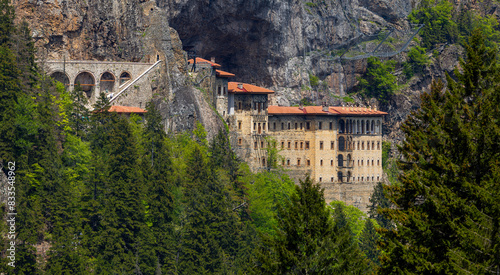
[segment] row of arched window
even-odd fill
[[[365,146],[365,141],[358,141],[356,142],[352,141],[352,137],[348,137],[347,139],[341,136],[342,137],[339,137],[338,145],[338,149],[339,151],[352,150],[365,150],[365,147],[367,151],[368,150],[380,150],[380,141],[374,142],[376,141],[366,141],[366,147]]]
[[[73,83],[76,86],[78,83],[89,98],[96,84],[95,78],[93,74],[89,72],[85,71],[79,73],[76,77]],[[116,80],[115,76],[111,72],[107,71],[101,75],[100,80],[100,90],[103,92],[112,92],[114,88]],[[51,77],[65,85],[67,87],[69,87],[70,83],[69,77],[65,73],[60,71],[57,71],[53,73],[52,72]],[[121,85],[128,81],[132,79],[130,72],[123,71],[120,75],[119,81],[119,85]]]
[[[339,133],[358,134],[381,134],[381,123],[380,119],[368,119],[364,120],[364,119],[359,120],[349,119],[343,120],[345,119],[339,119]]]

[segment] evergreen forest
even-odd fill
[[[414,57],[407,67],[408,74],[419,73],[426,62],[420,56],[437,40],[463,43],[465,52],[458,69],[443,82],[433,82],[431,91],[423,93],[421,108],[413,112],[401,126],[406,138],[398,148],[400,157],[394,165],[397,169],[392,185],[378,183],[371,198],[369,215],[341,202],[325,203],[322,189],[307,176],[296,185],[279,166],[253,174],[246,164],[240,161],[232,150],[225,129],[210,141],[201,123],[192,132],[165,133],[160,113],[151,101],[143,118],[137,115],[123,116],[107,111],[111,105],[103,94],[91,111],[87,109],[82,89],[77,86],[71,93],[60,83],[47,76],[35,62],[35,49],[27,23],[14,24],[14,11],[7,0],[0,0],[0,152],[1,182],[15,199],[0,206],[0,273],[11,274],[500,274],[500,67],[498,50],[487,23],[473,29],[462,30],[444,19],[438,33],[425,28],[420,47],[410,53]],[[379,97],[383,100],[391,96],[393,81],[381,81],[378,76],[392,70],[392,65],[372,58],[370,74],[361,83],[369,96],[377,96],[372,81],[387,87]],[[438,22],[431,17],[445,17],[449,2],[432,3],[424,0],[422,8],[411,14],[412,21],[430,20],[429,27]],[[10,258],[14,241],[15,258]],[[464,13],[463,20],[473,17]]]

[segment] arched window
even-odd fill
[[[86,94],[88,98],[92,98],[92,94],[94,90],[95,83],[95,79],[93,75],[91,73],[87,72],[80,72],[75,79],[75,86],[80,85],[82,89]]]
[[[347,175],[346,182],[349,182],[351,177],[351,172],[349,171],[348,170]]]
[[[51,76],[53,79],[60,82],[64,85],[67,90],[70,84],[69,78],[64,72],[60,72],[58,71],[53,73],[52,72]]]
[[[349,154],[347,155],[346,166],[351,166],[351,155]]]
[[[121,85],[126,82],[130,80],[131,80],[131,76],[130,73],[126,72],[122,72],[120,75],[120,85]]]
[[[375,122],[373,119],[371,122],[371,133],[374,134],[375,132]]]
[[[343,182],[343,175],[341,171],[339,171],[338,174],[338,182]]]
[[[106,72],[102,74],[100,81],[100,92],[108,93],[112,93],[114,88],[115,80],[115,79],[114,75],[109,72]]]
[[[343,157],[342,153],[341,155],[340,153],[338,156],[338,165],[339,167],[343,167],[343,161],[344,163]]]
[[[345,149],[345,141],[344,137],[339,137],[338,145],[339,147],[339,151],[344,151]]]
[[[339,122],[339,133],[344,133],[345,131],[345,124],[344,120],[341,119]]]

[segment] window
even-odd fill
[[[370,166],[370,160],[367,160],[367,166]]]
[[[307,166],[310,166],[310,160],[308,158],[306,161]]]
[[[284,123],[281,123],[281,130],[284,130]]]
[[[306,122],[306,129],[309,130],[310,130],[310,122]]]
[[[374,160],[372,158],[372,162],[371,160],[372,163],[372,166],[374,166]]]
[[[329,125],[329,130],[332,130],[333,128],[333,122],[330,122]]]
[[[221,86],[218,86],[218,94],[220,97],[221,93]]]
[[[360,142],[358,141],[357,145],[357,149],[360,150]]]
[[[377,142],[377,150],[380,150],[380,142]]]
[[[331,177],[331,181],[333,184],[334,180],[334,177]]]
[[[303,128],[303,125],[304,124],[300,123],[300,130],[304,129]]]
[[[242,145],[242,140],[240,137],[238,140],[238,144],[241,145]]]
[[[281,144],[281,149],[284,149],[284,141],[282,141]]]
[[[241,110],[242,108],[242,106],[241,102],[238,102],[238,109]]]
[[[379,176],[377,176],[377,181],[379,181]]]
[[[309,141],[305,141],[305,149],[308,150],[309,148]]]
[[[238,129],[241,130],[241,126],[242,122],[240,121],[238,121]]]
[[[262,158],[262,166],[266,166],[266,162],[265,158]]]
[[[361,160],[361,166],[363,166],[363,160]]]
[[[357,164],[359,167],[360,163],[360,160],[358,159]]]
[[[292,142],[288,141],[288,147],[286,148],[291,149],[291,143]]]
[[[343,167],[343,161],[344,163],[343,159],[343,155],[339,154],[338,157],[338,165],[339,167]]]
[[[367,142],[367,150],[370,150],[370,142]]]
[[[261,103],[258,103],[258,113],[261,113]]]
[[[261,141],[261,148],[264,148],[264,143],[265,142]]]
[[[318,129],[321,130],[322,128],[322,122],[319,122],[318,125]]]
[[[331,150],[335,149],[334,148],[334,141],[331,141]]]
[[[276,123],[274,121],[273,126],[273,130],[276,130]]]
[[[380,160],[377,160],[377,166],[380,166]]]
[[[374,177],[372,175],[372,181],[374,181]]]
[[[295,144],[295,148],[297,151],[298,147],[298,142],[296,140]]]
[[[295,123],[295,130],[299,129],[298,128],[298,123]]]
[[[290,159],[287,159],[287,166],[290,166]]]
[[[361,177],[361,181],[364,181],[364,177]]]
[[[254,103],[253,102],[254,110],[256,110],[257,106],[257,105],[258,104]]]
[[[375,150],[375,144],[373,140],[372,143],[372,147],[371,145],[372,150]]]
[[[288,129],[291,129],[291,123],[288,123]]]
[[[345,141],[344,137],[340,136],[342,137],[339,137],[339,141],[338,146],[339,151],[344,151],[345,149]]]
[[[303,142],[301,140],[300,144],[300,148],[302,151],[303,147]]]
[[[333,166],[333,158],[331,161],[331,166]]]
[[[254,123],[253,128],[254,132],[256,129],[256,123]]]
[[[263,127],[262,127],[265,132],[266,129],[266,123],[263,123]]]
[[[320,160],[320,166],[323,166],[323,160]]]
[[[254,149],[257,149],[257,142],[254,142]]]
[[[282,159],[282,166],[286,165],[285,164],[285,161],[286,160]]]
[[[302,165],[300,163],[301,160],[299,159],[301,158],[297,159],[297,166],[298,166]]]
[[[364,150],[364,142],[362,142],[361,145],[361,149]]]
[[[319,177],[319,182],[322,182],[322,177]]]
[[[320,141],[320,150],[323,150],[323,141]]]

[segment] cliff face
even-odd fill
[[[327,1],[241,0],[158,0],[154,1],[134,0],[39,0],[13,0],[18,20],[28,20],[41,58],[52,59],[84,59],[126,61],[155,61],[157,55],[163,60],[160,77],[151,82],[153,93],[159,97],[166,123],[170,130],[177,131],[191,129],[196,120],[202,120],[201,113],[207,113],[203,118],[210,137],[222,127],[217,115],[202,98],[199,90],[193,88],[185,69],[187,56],[182,48],[193,50],[198,56],[205,58],[216,57],[217,63],[222,64],[224,69],[236,74],[234,80],[257,84],[276,90],[278,94],[272,99],[274,104],[293,104],[305,97],[312,99],[316,104],[325,101],[335,104],[340,102],[331,96],[356,84],[356,77],[361,76],[366,67],[366,60],[351,62],[346,69],[337,64],[322,61],[323,56],[314,54],[321,50],[345,47],[363,35],[374,34],[386,25],[400,30],[408,27],[405,18],[417,4],[418,0],[352,0]],[[390,114],[387,136],[395,140],[399,139],[398,126],[408,113],[419,105],[418,95],[429,86],[432,78],[441,76],[435,69],[427,78],[416,80],[396,96],[387,108]],[[308,88],[310,75],[318,76],[321,84],[313,89]],[[449,58],[448,63],[455,65]]]
[[[237,75],[237,79],[275,88],[279,93],[296,102],[301,96],[293,94],[308,80],[308,71],[324,79],[338,69],[331,64],[319,64],[318,60],[307,58],[314,51],[342,47],[363,34],[372,34],[386,26],[407,27],[401,19],[405,19],[415,4],[416,0],[381,0],[373,1],[363,0],[317,1],[307,2],[295,0],[291,1],[275,0],[219,0],[207,1],[185,0],[157,0],[158,6],[168,10],[170,25],[177,30],[184,45],[190,47],[197,55],[205,58],[213,56],[229,70]]]

